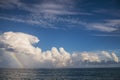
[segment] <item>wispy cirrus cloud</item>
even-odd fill
[[[76,6],[77,2],[73,0],[63,0],[65,1],[57,0],[59,1],[53,0],[41,0],[43,1],[36,0],[31,2],[29,1],[26,2],[21,0],[1,0],[0,3],[0,8],[7,9],[17,9],[21,11],[22,12],[28,12],[27,15],[22,14],[20,13],[19,15],[23,16],[21,17],[17,15],[19,14],[12,14],[14,15],[4,14],[6,16],[2,16],[1,14],[0,19],[2,19],[12,21],[21,22],[27,24],[39,25],[40,27],[47,28],[60,29],[64,29],[59,24],[65,25],[64,27],[65,29],[70,28],[71,28],[72,25],[74,25],[74,28],[84,27],[84,29],[89,30],[99,31],[104,32],[111,33],[120,30],[119,23],[120,22],[119,19],[116,18],[112,19],[102,19],[102,21],[100,22],[95,22],[97,21],[91,22],[87,22],[87,20],[86,18],[84,19],[80,17],[85,16],[89,16],[94,17],[94,15],[101,15],[95,13],[101,13],[105,14],[110,13],[112,14],[117,16],[116,14],[120,13],[119,10],[115,10],[113,9],[112,11],[108,9],[96,9],[92,8],[91,11],[87,11],[87,9],[82,4],[83,1],[82,0],[78,2],[81,4],[79,7]],[[115,14],[111,13],[114,11],[114,13]],[[15,15],[17,16],[12,16]],[[117,11],[116,13],[115,11]],[[56,25],[57,24],[59,25]]]
[[[56,23],[60,24],[63,23],[74,25],[76,25],[80,24],[80,25],[85,23],[86,22],[82,22],[79,18],[76,18],[72,17],[72,16],[77,15],[91,15],[91,13],[88,13],[81,9],[81,11],[78,11],[75,6],[75,1],[71,0],[66,0],[62,1],[58,0],[59,1],[54,0],[46,1],[47,0],[40,1],[36,1],[34,4],[30,3],[27,4],[27,3],[21,0],[9,0],[11,1],[5,0],[1,0],[0,3],[0,7],[4,9],[12,9],[16,9],[29,12],[27,15],[20,14],[16,14],[10,15],[4,14],[4,16],[1,15],[0,18],[1,19],[12,21],[25,23],[30,24],[39,25],[40,27],[47,28],[52,28],[56,29],[59,28],[59,29],[62,27],[56,27]],[[9,5],[13,7],[11,7],[9,8]],[[63,17],[66,15],[67,15],[67,17]],[[71,17],[68,15],[73,15],[71,16]],[[18,16],[20,15],[21,15],[22,16]],[[67,25],[66,27],[68,27]]]
[[[99,36],[104,37],[102,36],[107,37],[120,37],[120,35],[116,35],[115,33],[115,35],[111,34],[95,34],[92,36]]]
[[[77,14],[80,15],[78,14],[83,15],[91,15],[91,13],[85,12],[85,11],[81,9],[81,11],[78,11],[75,6],[75,1],[71,0],[66,0],[62,1],[58,0],[59,1],[54,0],[46,1],[47,0],[38,1],[37,0],[35,4],[28,3],[28,4],[23,1],[19,0],[9,0],[11,1],[7,0],[3,0],[5,1],[1,0],[0,3],[0,7],[5,8],[9,8],[7,9],[12,8],[16,8],[21,9],[27,11],[29,11],[31,13],[35,13],[39,14],[42,13],[46,14],[61,15],[73,15]]]
[[[98,14],[105,15],[111,17],[113,17],[120,18],[120,14],[119,16],[120,10],[118,9],[98,9],[96,10],[96,9],[91,11],[96,14]]]
[[[89,25],[88,29],[93,30],[95,30],[105,32],[112,32],[118,30],[117,28],[104,25],[103,23],[99,24],[101,23],[96,24],[92,23],[94,24],[90,24],[90,27]]]
[[[109,22],[107,23],[106,24],[106,25],[118,27],[120,27],[120,19],[110,19],[105,21]]]
[[[120,27],[119,24],[120,26],[120,21],[119,19],[115,19],[105,20],[104,22],[98,23],[93,23],[95,22],[91,23],[87,23],[82,21],[78,18],[79,19],[70,18],[69,16],[65,18],[64,17],[60,17],[53,15],[43,15],[42,17],[40,13],[40,15],[36,14],[38,15],[31,14],[33,15],[28,15],[25,19],[20,17],[19,19],[17,16],[8,17],[4,16],[0,17],[0,19],[1,19],[17,22],[26,23],[34,25],[41,25],[41,27],[46,28],[60,29],[60,27],[56,27],[55,23],[59,23],[57,24],[62,23],[70,24],[73,25],[71,24],[76,25],[80,25],[87,29],[88,30],[92,30],[104,32],[110,33],[112,32],[119,31]],[[69,26],[65,26],[67,27],[64,27],[64,29],[69,28]],[[32,17],[29,17],[30,16]]]
[[[63,27],[65,28],[59,27],[58,28],[58,24],[56,27],[56,24],[65,23],[63,24],[74,25],[85,25],[86,23],[82,21],[78,18],[79,19],[73,18],[69,17],[71,16],[65,17],[60,17],[53,15],[43,14],[45,15],[37,14],[35,15],[33,14],[29,15],[26,15],[26,17],[22,16],[18,17],[20,16],[14,16],[16,15],[12,16],[3,16],[5,15],[1,16],[0,15],[0,19],[11,21],[23,23],[27,24],[26,23],[28,24],[37,25],[42,27],[45,28],[60,29],[65,29],[69,28],[69,26]]]
[[[0,15],[0,19],[11,21],[23,23],[26,23],[34,25],[43,25],[40,27],[47,28],[55,28],[53,29],[57,28],[55,27],[51,24],[48,23],[48,22],[38,19],[40,20],[35,20],[31,18],[25,18],[27,19],[21,18],[19,18],[14,16],[10,17],[4,17],[6,16],[1,17]]]
[[[19,0],[0,0],[0,8],[10,9],[15,8],[18,4],[19,6]]]
[[[109,19],[105,20],[103,22],[95,23],[94,22],[89,24],[88,24],[87,28],[91,30],[95,30],[105,32],[115,32],[120,30],[120,19]]]

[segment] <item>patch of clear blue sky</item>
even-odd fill
[[[41,27],[44,25],[37,25],[31,24],[12,21],[7,20],[3,19],[0,19],[0,32],[12,31],[28,33],[29,34],[37,36],[40,40],[40,42],[34,46],[37,46],[43,49],[43,51],[46,50],[50,49],[53,47],[58,47],[56,48],[62,47],[69,52],[78,51],[89,51],[106,50],[110,50],[119,49],[120,47],[120,37],[118,36],[94,36],[97,34],[115,34],[120,35],[119,30],[116,32],[107,33],[94,30],[88,30],[84,27],[86,27],[86,25],[77,24],[69,23],[69,22],[67,23],[63,21],[59,21],[58,24],[55,20],[51,23],[56,27],[56,26],[59,28],[66,28],[64,29],[55,29],[45,28]],[[74,9],[70,10],[74,12],[75,11],[79,12],[92,13],[89,15],[81,15],[77,14],[73,15],[67,15],[57,16],[57,18],[61,18],[64,19],[68,16],[72,17],[74,19],[78,18],[80,20],[87,23],[104,23],[104,20],[107,19],[119,19],[120,17],[113,15],[109,14],[99,13],[93,11],[105,9],[114,11],[118,11],[120,8],[120,6],[118,2],[120,2],[119,0],[97,0],[86,0],[80,1],[82,0],[76,0],[78,1],[74,1]],[[16,8],[10,9],[8,9],[0,8],[0,16],[4,15],[5,16],[7,17],[21,15],[25,17],[30,14],[31,14],[30,12],[24,9],[17,9],[17,6]],[[21,1],[29,6],[31,4],[37,4],[38,0],[32,1],[34,0],[27,0],[25,1],[23,0]],[[44,1],[45,0],[41,0],[40,4],[41,3],[42,5],[42,1]],[[110,13],[114,13],[116,12],[112,12]],[[50,0],[53,1],[55,0]]]
[[[9,31],[22,32],[30,34],[36,36],[40,39],[40,42],[37,44],[35,45],[43,49],[43,51],[46,50],[51,49],[53,47],[57,47],[57,48],[61,47],[66,48],[64,49],[70,52],[77,51],[90,51],[105,50],[109,50],[113,49],[111,50],[118,49],[120,46],[120,39],[119,37],[115,37],[107,36],[109,37],[103,36],[95,36],[91,34],[95,33],[99,33],[94,31],[90,31],[75,29],[62,30],[56,29],[57,30],[51,29],[45,29],[41,28],[38,26],[24,24],[13,22],[15,23],[12,23],[8,21],[2,21],[2,24],[0,21],[1,26],[5,26],[4,27],[0,27],[0,30],[3,32]],[[9,23],[9,27],[8,25]]]

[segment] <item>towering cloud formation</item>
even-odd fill
[[[87,64],[92,65],[101,65],[109,63],[118,63],[119,61],[119,59],[115,53],[110,53],[106,51],[101,51],[93,53],[92,52],[70,53],[66,51],[62,47],[58,49],[54,47],[50,50],[44,51],[44,52],[40,49],[42,48],[35,47],[32,45],[39,42],[39,39],[37,37],[27,34],[19,32],[6,32],[0,35],[0,64],[5,66],[14,67],[22,67],[20,68],[26,67],[30,68],[41,67],[46,67],[50,68],[57,67],[82,67]]]

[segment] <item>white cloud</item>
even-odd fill
[[[119,60],[116,54],[114,53],[112,53],[113,60],[116,62],[119,62]]]
[[[38,25],[42,27],[45,28],[51,28],[56,29],[56,27],[55,27],[51,24],[46,21],[45,21],[41,19],[37,19],[37,20],[33,18],[27,18],[27,16],[24,20],[24,18],[20,18],[16,16],[7,17],[3,16],[0,16],[0,19],[2,19],[16,22],[25,23],[31,24],[34,25]],[[42,25],[43,26],[41,26],[41,25]]]
[[[74,1],[70,0],[58,1],[52,0],[48,1],[44,0],[42,2],[38,1],[37,3],[33,4],[29,4],[29,5],[20,0],[1,0],[0,3],[0,7],[5,8],[9,8],[7,9],[11,8],[9,9],[14,8],[16,8],[31,12],[32,13],[38,13],[36,14],[40,13],[53,14],[61,15],[66,14],[77,14],[75,13],[80,14],[76,11],[74,11],[74,12],[68,9],[73,9],[74,7]]]
[[[102,66],[102,63],[106,62],[106,65],[108,61],[113,61],[111,62],[118,63],[119,61],[119,59],[115,53],[112,53],[112,54],[106,51],[94,52],[95,53],[90,52],[72,53],[72,54],[64,50],[64,48],[60,48],[58,49],[55,47],[54,46],[51,50],[43,51],[41,50],[43,49],[36,47],[34,47],[33,44],[38,43],[39,39],[37,37],[27,34],[20,32],[6,32],[0,35],[0,56],[3,57],[0,61],[0,64],[3,65],[3,63],[9,62],[8,66],[11,67],[23,67],[36,68],[44,67],[48,68],[59,67],[79,67],[83,66],[88,63],[90,64],[94,63],[99,64],[97,63],[101,63]]]
[[[101,23],[98,24],[95,23],[91,24],[87,27],[89,28],[87,29],[94,30],[105,32],[112,32],[118,30],[116,27],[112,27],[104,24],[103,23],[99,24]]]
[[[120,35],[116,35],[106,34],[96,34],[92,36],[99,36],[104,37],[102,36],[107,37],[120,37]]]
[[[97,54],[91,53],[91,54],[87,52],[82,53],[80,56],[81,56],[83,63],[84,61],[95,62],[100,62],[100,60]]]
[[[27,24],[33,24],[33,25],[37,25],[37,26],[43,27],[43,28],[53,28],[53,29],[61,29],[61,27],[58,27],[58,25],[56,26],[55,23],[58,23],[59,24],[60,23],[61,24],[62,21],[63,23],[68,23],[69,25],[71,24],[72,25],[82,24],[82,23],[85,23],[81,21],[80,19],[78,20],[78,19],[76,19],[76,18],[72,19],[72,17],[71,18],[70,17],[69,18],[66,18],[66,17],[61,17],[61,15],[76,15],[77,14],[77,15],[90,15],[90,13],[85,12],[82,10],[78,12],[77,9],[75,9],[75,1],[72,0],[64,0],[64,1],[60,1],[60,0],[56,1],[56,0],[45,1],[47,0],[39,1],[36,3],[35,4],[27,4],[24,1],[21,1],[21,0],[10,0],[9,2],[8,0],[2,0],[0,1],[1,4],[0,5],[4,5],[4,7],[3,8],[8,7],[9,8],[9,6],[8,5],[14,6],[12,8],[15,8],[19,10],[22,10],[24,12],[25,11],[25,12],[29,12],[29,14],[26,15],[21,15],[21,13],[20,14],[21,16],[18,16],[19,14],[12,16],[12,15],[9,15],[9,16],[7,14],[6,15],[4,14],[4,16],[1,14],[0,19],[9,20],[9,21],[14,21],[14,22],[21,22],[21,23],[25,23],[26,24],[27,23]],[[20,17],[23,16],[23,17]],[[46,16],[48,16],[46,17]],[[68,27],[67,27],[68,28]],[[65,28],[66,29],[66,28]]]
[[[15,8],[15,6],[19,4],[19,0],[0,0],[0,7],[9,9],[14,8]]]
[[[79,5],[80,11],[76,6],[76,1],[72,0],[66,0],[62,1],[58,0],[59,1],[53,0],[47,0],[37,1],[36,3],[32,4],[31,3],[27,4],[23,1],[19,0],[0,0],[0,7],[4,8],[13,9],[15,8],[24,12],[28,12],[30,14],[24,15],[24,14],[20,16],[24,16],[22,18],[17,15],[18,16],[13,15],[15,16],[8,15],[11,17],[7,17],[8,14],[7,14],[4,16],[1,15],[0,18],[1,19],[12,21],[20,22],[29,24],[33,24],[41,27],[46,28],[60,29],[61,27],[56,26],[55,23],[64,23],[68,24],[67,28],[70,28],[72,27],[72,25],[76,26],[80,25],[80,27],[83,26],[88,30],[92,30],[104,32],[111,32],[118,31],[120,26],[120,20],[118,19],[102,20],[105,22],[94,23],[90,22],[92,23],[83,22],[80,18],[71,17],[71,15],[90,15],[94,14],[92,12],[100,13],[109,13],[113,14],[114,10],[104,10],[106,9],[99,10],[95,10],[91,12],[87,12],[86,11],[86,10],[81,8],[84,7],[81,5],[81,7]],[[62,17],[61,16],[61,15],[65,15],[70,17],[72,18]],[[82,4],[83,1],[79,1],[79,3]],[[117,14],[120,12],[118,9]],[[47,15],[47,19],[46,17]],[[69,26],[70,24],[70,27]]]
[[[107,24],[106,22],[106,25],[113,26],[117,28],[118,27],[120,27],[120,19],[109,19],[111,20],[106,20]]]
[[[118,9],[113,9],[109,8],[111,9],[107,9],[103,8],[105,9],[96,9],[91,12],[95,12],[95,15],[97,13],[103,15],[115,17],[120,17],[119,12],[120,14],[120,10]]]
[[[23,33],[15,32],[17,33],[10,32],[6,32],[8,33],[4,33],[1,37],[0,35],[0,45],[5,47],[7,50],[11,50],[12,52],[12,50],[16,52],[21,53],[34,54],[34,51],[36,51],[36,48],[33,47],[32,44],[37,43],[39,41],[38,38],[31,35],[28,35]]]
[[[47,28],[58,29],[63,29],[63,28],[56,26],[55,23],[59,23],[58,24],[62,22],[63,23],[65,23],[71,25],[69,24],[73,25],[72,24],[78,25],[77,24],[81,25],[85,25],[86,23],[82,21],[77,18],[78,19],[72,18],[69,16],[65,18],[66,17],[57,17],[59,16],[44,14],[46,15],[36,14],[34,14],[26,16],[25,20],[23,15],[22,17],[20,16],[21,17],[17,16],[14,16],[16,15],[9,17],[11,16],[0,16],[0,19],[11,21],[23,23],[27,24],[25,23],[31,24],[36,26],[37,25],[43,28]],[[69,28],[69,26],[65,26],[67,27],[64,27],[64,29]]]
[[[67,15],[65,14],[70,15],[76,15],[74,14],[83,15],[90,15],[93,13],[89,13],[85,11],[81,8],[81,11],[79,11],[77,10],[75,5],[76,3],[76,1],[72,0],[63,0],[65,1],[56,0],[58,1],[54,0],[45,1],[47,0],[38,1],[40,0],[36,1],[36,3],[32,4],[33,3],[28,3],[28,4],[23,1],[19,0],[1,0],[0,3],[0,7],[10,9],[18,8],[16,9],[27,11],[33,14],[42,14],[40,13],[55,15]]]
[[[120,30],[120,26],[119,25],[120,25],[120,19],[107,19],[107,20],[103,20],[103,22],[94,23],[94,22],[93,23],[87,23],[87,24],[84,24],[84,26],[86,26],[87,29],[89,30],[101,31],[101,32],[107,32],[108,33],[116,32]],[[117,36],[117,35],[110,35],[108,34],[108,36]],[[98,36],[102,36],[102,34],[99,34]],[[107,35],[103,34],[103,36],[107,36]],[[97,35],[96,36],[97,36]]]

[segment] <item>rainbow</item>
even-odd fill
[[[16,61],[20,68],[24,68],[24,66],[21,62],[19,58],[17,57],[15,53],[12,53],[11,55],[14,60]]]

